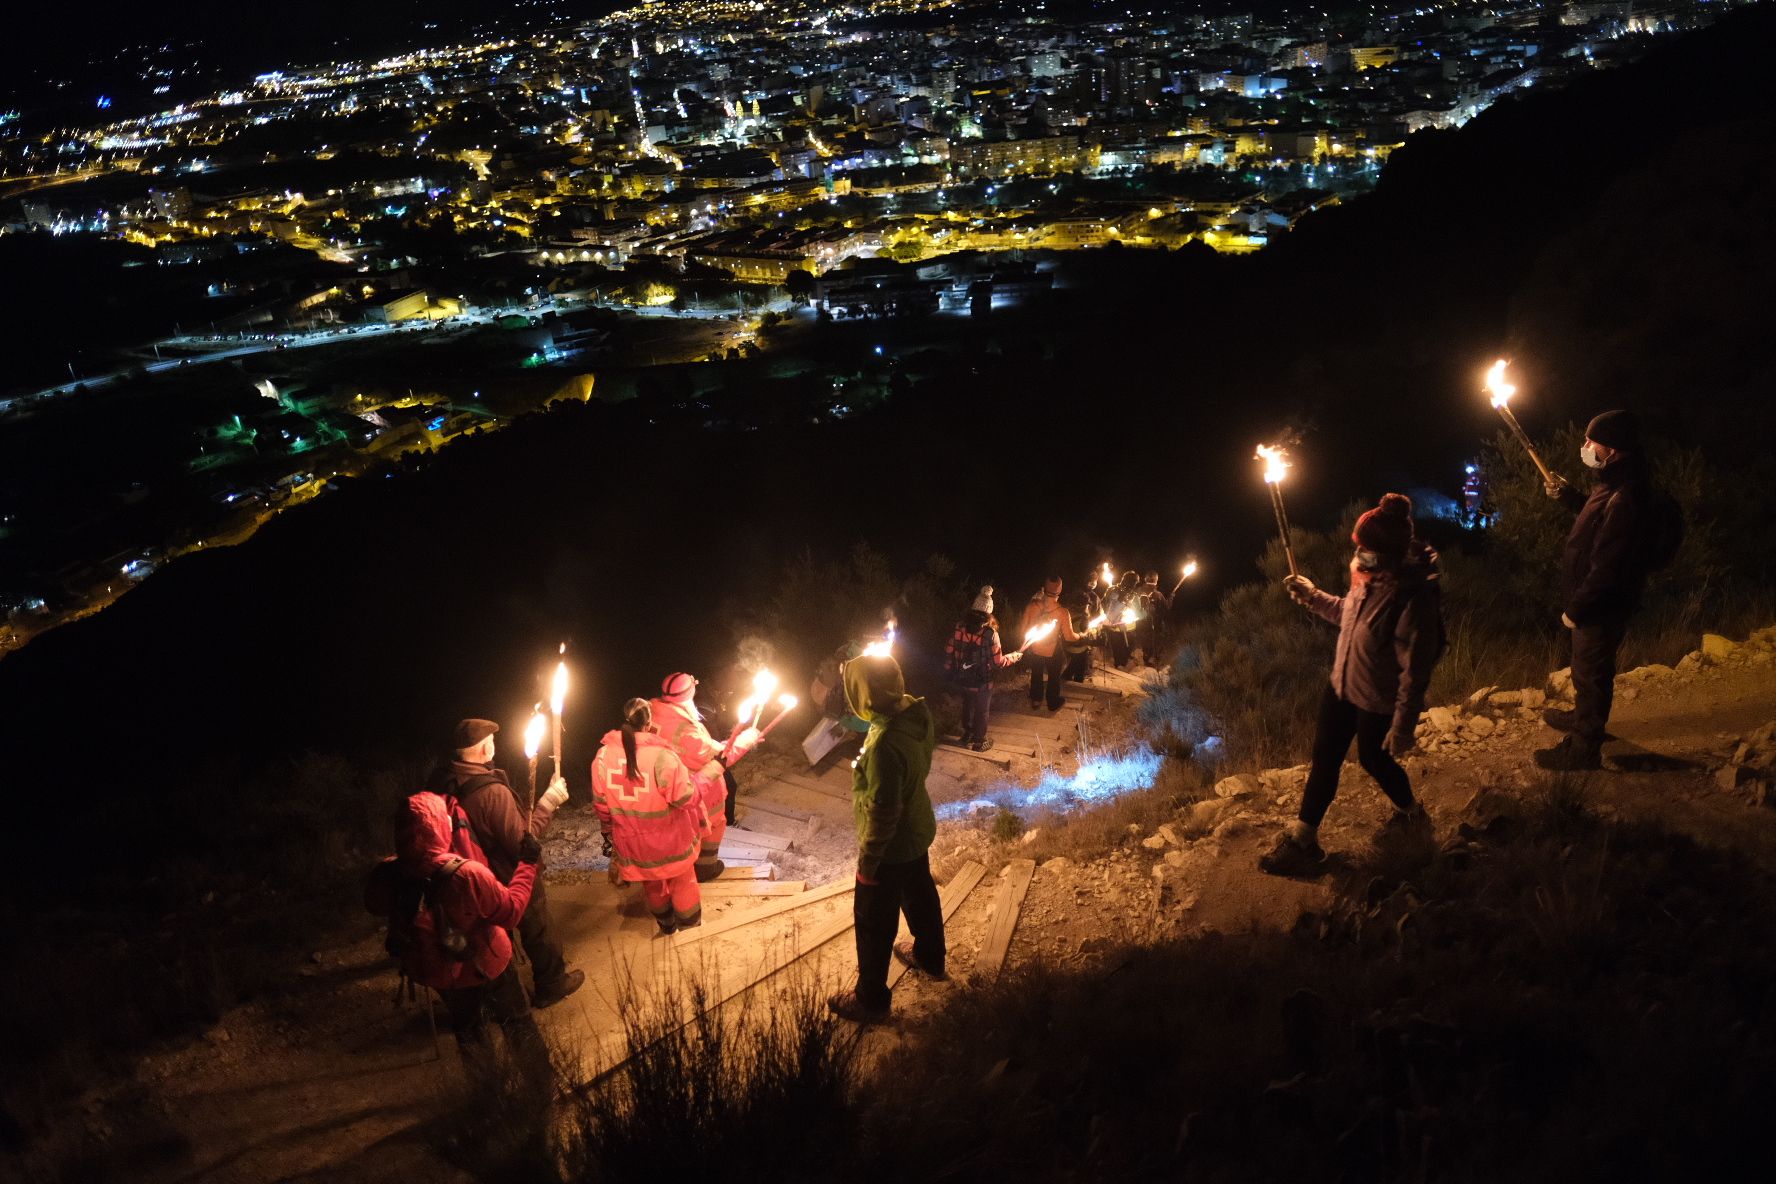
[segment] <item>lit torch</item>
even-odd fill
[[[1087,624],[1087,632],[1092,632],[1097,630],[1107,623],[1108,619],[1108,613],[1100,613],[1089,620]]]
[[[756,706],[753,712],[750,726],[757,728],[762,717],[762,711],[779,685],[779,678],[767,669],[760,669],[753,678],[753,689]]]
[[[795,695],[786,693],[778,697],[779,712],[760,732],[761,741],[796,707],[799,701]]]
[[[550,702],[553,725],[553,757],[555,765],[555,777],[565,779],[562,751],[562,718],[568,685],[568,669],[563,656],[557,666],[552,680]],[[565,655],[565,641],[558,648],[561,655]]]
[[[1058,623],[1052,618],[1039,626],[1034,626],[1026,632],[1021,649],[1027,650],[1032,644],[1043,640],[1055,632]]]
[[[1199,568],[1196,559],[1189,559],[1183,565],[1181,571],[1181,578],[1175,586],[1171,596],[1175,597],[1186,581],[1194,576]]]
[[[886,629],[885,638],[869,643],[862,652],[861,656],[870,657],[891,657],[896,634],[896,628],[894,623],[890,622]]]
[[[1139,619],[1139,612],[1133,607],[1127,607],[1123,612],[1118,624],[1123,628],[1131,627],[1137,623]]]
[[[529,770],[528,807],[534,809],[536,777],[538,757],[547,723],[539,702],[534,709],[523,734],[524,748]]]
[[[1265,461],[1264,480],[1269,490],[1291,577],[1299,575],[1293,552],[1289,525],[1280,489],[1280,485],[1289,467],[1284,450],[1279,447],[1260,444],[1256,450],[1256,458]]]
[[[1506,379],[1505,372],[1508,364],[1506,360],[1498,359],[1488,370],[1485,383],[1492,405],[1526,450],[1546,483],[1553,484],[1559,480],[1543,461],[1509,406],[1509,400],[1516,393],[1517,387]]]
[[[1101,584],[1107,589],[1114,586],[1114,577],[1112,569],[1107,561],[1102,564],[1101,571]]]

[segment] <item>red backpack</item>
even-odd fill
[[[469,860],[486,862],[465,814],[456,798],[421,790],[406,799],[395,815],[396,853],[379,861],[367,876],[364,892],[365,909],[387,921],[386,948],[407,976],[422,985],[448,989],[459,984],[474,950],[468,934],[450,923],[440,903],[444,889]]]

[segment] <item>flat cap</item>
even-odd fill
[[[500,725],[494,721],[476,718],[459,720],[454,728],[453,739],[453,748],[464,749],[472,747],[491,735],[497,734],[500,730]]]

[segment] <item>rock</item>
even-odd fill
[[[1215,827],[1211,837],[1217,841],[1222,841],[1236,837],[1250,829],[1250,825],[1246,819],[1236,816],[1225,820]]]
[[[1516,707],[1522,705],[1524,691],[1496,691],[1490,695],[1487,701],[1489,705],[1497,707]]]
[[[1041,831],[1041,827],[1033,827],[1023,833],[1020,839],[1020,843],[1024,845],[1029,845],[1034,842]]]
[[[1486,703],[1497,687],[1489,686],[1476,691],[1469,696],[1465,703],[1467,710],[1472,711],[1477,710]]]
[[[1713,660],[1723,660],[1732,656],[1739,648],[1738,644],[1723,635],[1712,633],[1703,633],[1700,652],[1707,658]]]
[[[1622,689],[1618,692],[1618,697],[1626,701],[1632,701],[1638,697],[1639,691],[1637,687],[1629,686]]]
[[[1676,667],[1676,673],[1682,676],[1693,675],[1702,669],[1707,660],[1700,651],[1692,651],[1684,656],[1678,663]]]
[[[1546,685],[1548,694],[1555,698],[1569,698],[1573,692],[1573,686],[1570,666],[1550,673]]]
[[[1058,877],[1066,874],[1073,868],[1073,862],[1065,856],[1056,856],[1046,861],[1040,865],[1041,872],[1046,875],[1052,875]]]
[[[1639,668],[1640,673],[1646,678],[1652,680],[1668,678],[1674,676],[1676,672],[1672,667],[1664,664],[1654,663]]]
[[[1175,847],[1181,846],[1183,841],[1175,827],[1170,823],[1164,823],[1157,828],[1156,836],[1162,838],[1166,844]]]
[[[1539,688],[1526,688],[1521,693],[1521,703],[1523,707],[1533,710],[1539,710],[1545,705],[1547,698],[1546,692]]]
[[[1164,836],[1156,833],[1142,840],[1141,847],[1152,850],[1157,850],[1162,849],[1167,845]]]
[[[1186,858],[1183,852],[1178,850],[1168,850],[1164,856],[1164,862],[1168,865],[1174,867],[1182,866]]]
[[[1263,789],[1262,779],[1251,773],[1241,773],[1223,779],[1214,786],[1216,796],[1223,798],[1229,798],[1254,794]]]
[[[1439,733],[1446,733],[1454,729],[1456,725],[1456,713],[1448,707],[1439,706],[1430,708],[1424,713],[1423,722]]]
[[[1736,791],[1754,779],[1754,771],[1745,766],[1728,764],[1715,773],[1715,781],[1723,790]]]
[[[1151,867],[1150,872],[1151,877],[1157,882],[1162,881],[1167,873],[1167,868],[1165,864],[1161,863],[1156,863]]]
[[[1496,725],[1491,718],[1483,716],[1475,716],[1465,721],[1463,725],[1463,731],[1478,738],[1485,738],[1491,735],[1496,729]]]
[[[1188,822],[1193,829],[1210,830],[1238,805],[1232,799],[1215,798],[1197,802],[1190,808]]]

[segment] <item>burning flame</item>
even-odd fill
[[[1098,629],[1108,621],[1108,613],[1101,613],[1091,619],[1087,624],[1087,632]]]
[[[741,702],[736,710],[736,719],[744,724],[753,715],[760,705],[759,701],[751,697]]]
[[[1129,626],[1134,624],[1140,619],[1139,614],[1135,608],[1131,607],[1125,609],[1119,623],[1124,626]]]
[[[779,684],[779,679],[774,673],[767,669],[760,669],[753,677],[752,683],[756,705],[761,705],[774,694]]]
[[[1256,458],[1265,461],[1264,480],[1271,484],[1277,484],[1282,481],[1289,467],[1285,451],[1279,447],[1261,444],[1256,449]]]
[[[1031,628],[1025,635],[1023,644],[1026,649],[1034,643],[1043,640],[1056,631],[1057,622],[1051,619],[1043,624]]]
[[[895,628],[892,623],[888,626],[885,638],[868,644],[862,652],[862,656],[871,657],[891,657],[895,636]]]
[[[1101,580],[1104,586],[1108,587],[1114,584],[1113,572],[1111,566],[1106,562],[1102,565],[1101,574]]]
[[[779,696],[778,701],[780,707],[783,712],[787,712],[793,710],[797,705],[799,701],[797,697],[793,694],[786,693]]]
[[[1488,370],[1485,382],[1485,389],[1489,392],[1491,404],[1496,408],[1504,408],[1518,388],[1506,379],[1505,372],[1508,365],[1507,360],[1499,359]]]
[[[527,724],[523,735],[524,751],[527,759],[533,760],[537,757],[547,726],[547,721],[538,704]]]
[[[552,681],[550,703],[552,712],[557,718],[561,715],[564,707],[568,684],[568,670],[564,659],[558,662]],[[565,654],[565,643],[561,643],[559,653]]]
[[[1182,578],[1187,579],[1193,577],[1196,573],[1198,569],[1198,563],[1193,558],[1184,564],[1182,570]]]

